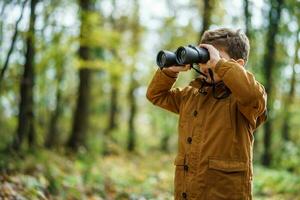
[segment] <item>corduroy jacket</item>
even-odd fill
[[[146,96],[153,104],[172,112],[179,114],[178,133],[178,153],[175,159],[174,198],[176,200],[182,199],[201,200],[248,200],[252,199],[252,179],[253,169],[252,165],[254,134],[255,129],[266,120],[266,104],[267,96],[264,87],[257,81],[253,75],[233,59],[228,60],[222,59],[217,63],[214,71],[223,80],[216,85],[215,93],[222,94],[227,87],[230,91],[230,95],[228,97],[221,99],[214,98],[211,85],[203,86],[199,78],[195,79],[186,88],[172,88],[176,80],[177,76],[169,71],[158,69],[148,87]]]

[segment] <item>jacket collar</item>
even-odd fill
[[[193,80],[189,83],[189,86],[191,86],[199,90],[199,92],[203,94],[207,94],[208,92],[212,90],[212,88],[213,84],[207,82],[202,78],[197,78]],[[225,82],[221,81],[215,84],[215,91],[217,95],[222,94],[228,90],[228,89],[224,83]]]
[[[212,84],[208,83],[202,78],[197,78],[193,80],[188,84],[191,86],[195,88],[199,88],[208,87],[212,86]]]
[[[197,78],[193,80],[188,84],[191,86],[197,88],[203,88],[208,87],[208,88],[213,86],[213,84],[207,82],[202,78]],[[220,87],[221,88],[226,87],[226,86],[223,81],[221,81],[215,84],[216,87]]]

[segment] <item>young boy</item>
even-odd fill
[[[186,88],[172,88],[179,72],[191,70],[189,66],[182,67],[174,66],[157,70],[147,90],[147,97],[153,104],[175,113],[179,114],[179,120],[178,153],[174,163],[176,167],[174,184],[175,188],[175,200],[182,199],[205,200],[247,200],[252,199],[252,151],[254,139],[253,133],[258,126],[266,120],[266,93],[263,86],[255,80],[255,76],[245,69],[250,47],[248,39],[244,33],[226,28],[207,31],[203,34],[200,46],[209,50],[210,60],[205,64],[199,64],[200,70],[209,77],[200,76],[194,80]],[[213,81],[209,75],[213,73]]]

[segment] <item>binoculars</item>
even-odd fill
[[[201,63],[205,63],[210,59],[209,57],[209,53],[207,49],[201,47],[197,47],[190,45],[186,46],[182,46],[178,48],[175,52],[173,52],[165,50],[161,50],[157,55],[156,61],[158,66],[161,68],[165,68],[176,65],[179,66],[183,66],[187,64]]]

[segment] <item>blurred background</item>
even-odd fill
[[[173,164],[177,149],[177,116],[152,105],[145,97],[147,86],[157,68],[155,60],[157,52],[162,49],[175,50],[179,45],[198,44],[204,30],[225,27],[240,29],[246,33],[250,40],[251,45],[250,58],[247,67],[265,87],[268,93],[269,120],[256,131],[254,154],[254,199],[300,199],[300,87],[299,83],[300,69],[299,57],[300,37],[300,0],[294,0],[105,0],[0,0],[0,7],[0,199],[108,199],[129,199],[136,200],[153,199],[163,200],[172,199],[174,171]],[[195,72],[189,71],[180,75],[176,85],[183,88],[195,77]]]

